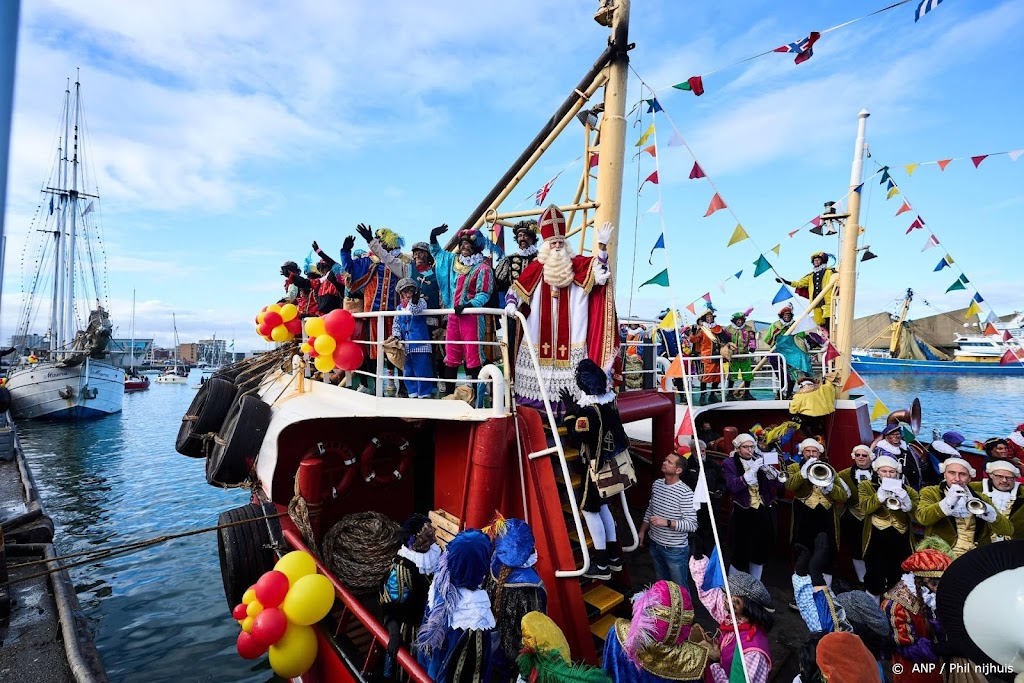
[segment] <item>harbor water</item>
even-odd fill
[[[206,484],[203,462],[176,454],[173,446],[180,420],[196,391],[189,385],[154,385],[147,391],[125,396],[123,413],[79,424],[21,422],[18,427],[24,448],[39,483],[48,512],[57,526],[57,552],[67,553],[108,545],[116,545],[214,525],[220,512],[247,502],[245,490],[220,490]],[[70,570],[83,608],[94,630],[96,644],[113,682],[260,682],[276,680],[265,663],[243,661],[234,650],[239,626],[231,619],[221,585],[215,533],[206,533]],[[871,388],[892,411],[907,407],[915,396],[924,404],[921,438],[931,440],[931,430],[959,429],[970,441],[1005,435],[1024,418],[1024,378],[999,378],[897,376],[871,378]]]

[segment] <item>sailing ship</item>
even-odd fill
[[[331,563],[323,544],[328,530],[345,515],[374,511],[400,523],[412,513],[429,510],[441,544],[463,528],[483,528],[496,514],[525,519],[533,528],[538,560],[535,567],[547,588],[549,615],[564,632],[574,656],[594,663],[614,617],[629,609],[625,586],[585,578],[592,558],[578,503],[579,475],[569,472],[581,455],[565,443],[548,394],[541,382],[541,409],[515,405],[508,349],[503,340],[492,342],[505,362],[483,367],[476,387],[491,396],[489,407],[453,400],[416,400],[385,395],[383,333],[378,338],[375,396],[307,378],[295,343],[228,367],[205,383],[183,420],[175,447],[184,455],[206,459],[207,480],[213,485],[251,487],[251,503],[222,513],[218,539],[222,576],[229,609],[239,603],[245,590],[274,565],[279,555],[294,549],[312,551],[321,572],[331,580],[340,607],[316,626],[319,648],[316,662],[302,681],[362,681],[370,677],[390,638],[378,615],[376,590],[362,593]],[[558,135],[578,119],[585,127],[584,158],[596,158],[596,169],[585,163],[573,201],[558,207],[566,216],[568,239],[578,240],[578,253],[592,250],[595,225],[619,225],[625,151],[629,0],[607,0],[594,18],[611,32],[605,50],[536,137],[464,222],[461,230],[506,225],[544,210],[502,209],[505,201]],[[664,384],[655,366],[653,388],[623,389],[616,399],[630,441],[639,483],[617,496],[619,509],[642,509],[664,458],[695,430],[698,419],[723,436],[791,420],[784,358],[769,351],[757,353],[783,369],[767,374],[777,400],[725,401],[706,406],[695,406],[688,363],[681,363],[684,375]],[[831,338],[840,353],[830,364],[842,387],[850,373],[860,197],[854,190],[862,181],[867,111],[860,112],[847,214],[829,214],[843,242],[836,291],[827,286],[809,305],[816,306],[827,294],[833,300]],[[834,413],[820,424],[836,470],[847,466],[853,446],[873,441],[868,402],[839,391]],[[399,647],[396,663],[408,680],[425,683],[431,679],[412,653]],[[640,545],[631,514],[618,518],[622,547],[628,553]],[[397,312],[355,313],[360,320],[383,331]],[[538,375],[537,349],[522,316],[516,313],[524,345]],[[483,308],[465,310],[506,324],[509,315],[502,309]],[[616,250],[614,240],[607,246],[614,279]],[[811,307],[791,323],[794,332]],[[790,443],[791,451],[801,438],[796,432]],[[603,103],[591,103],[603,88]]]
[[[69,84],[66,89],[61,120],[61,135],[52,174],[43,187],[42,216],[44,225],[34,233],[40,238],[38,266],[25,292],[17,333],[25,339],[33,322],[40,318],[49,322],[48,347],[34,350],[9,372],[7,384],[12,396],[12,411],[15,417],[32,418],[73,419],[101,416],[121,411],[124,392],[124,371],[108,361],[112,326],[105,302],[103,263],[94,257],[100,253],[99,235],[93,223],[99,196],[88,188],[95,183],[86,175],[84,130],[80,126],[81,118],[80,83],[76,77],[73,93]],[[46,283],[51,283],[50,292],[44,291]],[[88,310],[86,320],[80,317]]]
[[[150,386],[150,381],[149,377],[138,372],[136,368],[135,347],[135,293],[133,289],[131,324],[130,354],[129,365],[125,375],[125,382],[124,387],[126,393],[142,391],[147,390]]]
[[[179,352],[180,344],[176,324],[176,316],[172,312],[172,319],[174,339],[173,360],[173,364],[165,369],[160,375],[158,375],[155,381],[161,384],[187,384],[188,380],[188,371],[184,366],[179,363]]]

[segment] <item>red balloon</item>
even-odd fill
[[[273,327],[269,326],[265,318],[263,323],[257,326],[257,332],[263,337],[269,337]]]
[[[264,323],[268,325],[272,329],[283,323],[283,320],[280,313],[275,311],[267,311],[264,315]]]
[[[267,647],[277,643],[282,637],[287,629],[288,619],[282,610],[278,608],[266,608],[254,620],[251,634],[262,646]]]
[[[348,371],[355,370],[362,364],[364,356],[361,347],[353,341],[340,341],[333,354],[333,359],[335,363],[341,370]]]
[[[324,325],[326,333],[332,337],[339,343],[350,338],[354,330],[355,324],[355,320],[353,316],[349,311],[342,309],[337,309],[323,316]]]
[[[302,330],[302,323],[299,317],[296,317],[291,320],[284,323],[285,327],[291,334],[296,335],[300,334]]]
[[[250,660],[258,658],[266,652],[269,646],[261,643],[250,633],[243,631],[239,635],[236,642],[236,647],[239,655],[245,659]]]
[[[264,608],[276,608],[282,603],[290,587],[290,583],[287,575],[282,572],[273,570],[264,573],[256,583],[254,587],[256,597]]]
[[[247,606],[243,603],[241,603],[233,609],[232,614],[233,618],[239,621],[244,620],[247,616]]]

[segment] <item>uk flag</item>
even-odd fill
[[[556,179],[557,178],[554,178],[549,181],[541,188],[536,192],[535,201],[536,206],[542,206]]]
[[[820,32],[810,32],[809,36],[800,40],[775,49],[774,52],[785,53],[794,53],[797,55],[794,60],[794,64],[800,64],[810,59],[813,55],[813,46],[820,37]]]

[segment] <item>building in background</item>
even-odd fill
[[[225,339],[200,339],[197,344],[197,365],[215,367],[222,365],[225,361],[225,356],[227,352],[227,343]]]
[[[9,346],[18,349],[18,355],[26,355],[30,352],[49,348],[49,338],[40,334],[31,333],[26,335],[12,335],[9,339]]]
[[[199,343],[180,343],[178,347],[178,356],[180,361],[185,364],[192,366],[197,365],[199,358]]]
[[[114,366],[125,368],[133,367],[138,368],[148,366],[153,350],[153,339],[111,339],[109,347],[110,355],[110,361]]]

